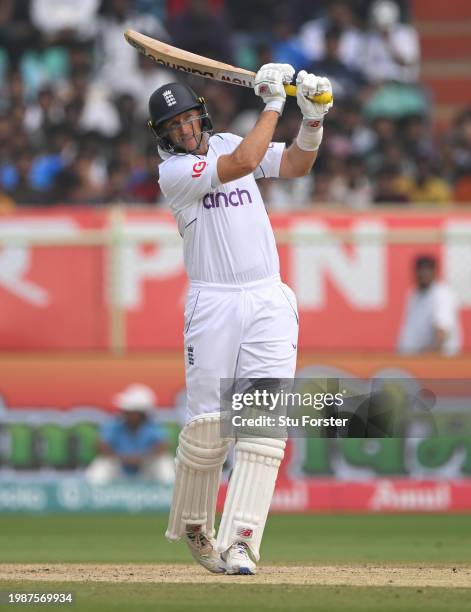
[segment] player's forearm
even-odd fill
[[[255,170],[262,160],[273,137],[279,116],[278,112],[272,111],[264,111],[261,114],[255,126],[242,141],[233,153],[236,163],[248,166],[251,173]]]
[[[317,157],[318,151],[305,151],[299,148],[300,147],[294,141],[286,151],[286,162],[284,166],[280,171],[280,177],[285,178],[292,178],[304,176],[310,172]],[[282,171],[286,172],[286,177],[282,172]]]
[[[217,171],[220,182],[225,183],[246,176],[254,171],[262,160],[271,141],[279,116],[277,112],[273,111],[264,111],[254,127],[231,154],[219,156],[217,164]]]

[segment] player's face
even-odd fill
[[[172,118],[163,124],[163,128],[171,142],[179,148],[185,151],[192,152],[196,150],[198,152],[204,152],[205,144],[201,139],[201,126],[200,111],[197,109],[191,109]]]

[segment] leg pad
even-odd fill
[[[175,460],[176,472],[172,503],[166,537],[171,541],[178,540],[183,534],[187,525],[202,525],[202,529],[208,537],[214,537],[214,526],[215,510],[222,468],[226,459],[230,442],[220,437],[220,414],[207,414],[195,418],[185,425],[179,435],[179,444]]]
[[[260,438],[238,440],[235,447],[235,461],[234,468],[229,485],[216,546],[218,552],[224,552],[234,543],[240,541],[246,542],[254,559],[258,562],[260,555],[259,550],[275,485],[279,467],[284,456],[285,441],[280,439]]]

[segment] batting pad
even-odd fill
[[[260,438],[238,440],[235,447],[235,461],[234,468],[228,489],[222,517],[217,539],[216,548],[218,552],[225,552],[233,543],[241,541],[246,542],[255,560],[258,561],[260,557],[259,550],[275,485],[279,467],[284,456],[285,441],[280,439]]]
[[[169,541],[178,540],[184,534],[186,525],[202,525],[202,530],[210,537],[214,537],[214,524],[216,503],[222,468],[227,455],[230,441],[220,438],[220,415],[208,414],[195,418],[185,425],[179,435],[179,444],[175,458],[176,474],[168,527],[165,535]]]

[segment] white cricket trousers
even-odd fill
[[[294,378],[295,373],[298,337],[298,318],[296,298],[290,287],[280,281],[280,276],[276,276],[243,285],[222,285],[192,281],[189,287],[185,310],[184,337],[187,402],[186,422],[202,414],[220,412],[220,378]]]

